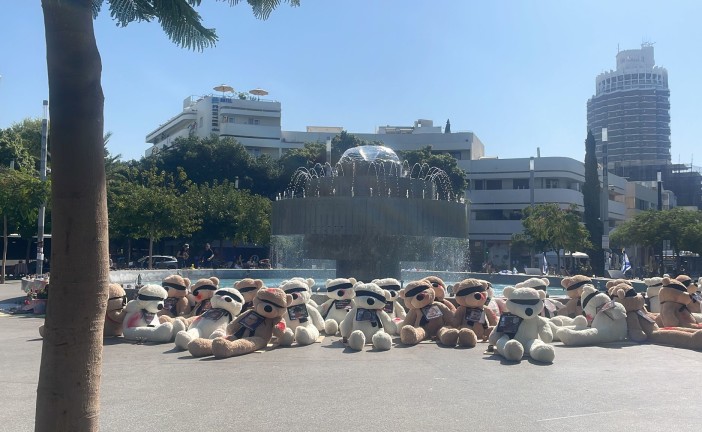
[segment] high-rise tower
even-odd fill
[[[608,170],[622,176],[648,177],[647,171],[651,171],[654,178],[637,180],[655,180],[655,173],[661,168],[646,168],[671,164],[670,117],[670,107],[667,69],[655,66],[653,45],[644,43],[640,49],[627,50],[618,52],[616,57],[617,69],[599,74],[596,79],[596,94],[587,101],[587,124],[597,140],[596,154],[599,162],[603,160],[601,134],[602,128],[608,128]]]

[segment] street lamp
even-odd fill
[[[658,201],[657,204],[657,208],[660,212],[662,209],[662,174],[659,170],[657,173],[657,197]]]
[[[534,192],[534,187],[535,165],[535,161],[533,156],[531,157],[530,158],[529,164],[530,176],[530,206],[533,207],[535,203]]]
[[[43,114],[41,134],[41,149],[40,174],[42,182],[47,181],[47,144],[48,122],[48,100],[43,100]],[[38,223],[36,266],[36,274],[40,277],[43,273],[43,267],[44,253],[43,252],[45,216],[46,203],[44,201],[39,208]]]
[[[609,248],[609,212],[608,208],[609,198],[608,167],[608,150],[607,146],[608,140],[608,132],[606,127],[602,129],[601,137],[602,141],[602,190],[603,194],[602,199],[602,217],[603,229],[602,242],[601,242],[603,250]],[[605,254],[605,263],[604,261],[605,271],[609,267],[607,263],[606,254]]]

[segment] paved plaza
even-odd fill
[[[702,426],[700,407],[702,353],[653,345],[611,344],[601,347],[569,348],[556,343],[556,357],[553,365],[544,365],[525,360],[516,365],[483,354],[486,344],[473,349],[443,348],[432,343],[411,347],[395,346],[390,352],[349,352],[336,337],[325,337],[323,341],[307,347],[282,348],[226,360],[194,359],[186,352],[175,352],[173,344],[139,345],[119,339],[107,340],[104,347],[101,406],[101,430],[122,432],[259,430],[272,431],[353,431],[372,430],[437,432],[442,431],[625,431],[652,430],[699,431]],[[2,392],[0,431],[15,432],[32,431],[42,341],[36,332],[43,319],[24,316],[0,316],[0,388]],[[21,295],[18,282],[0,285],[0,304]]]

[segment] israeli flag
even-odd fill
[[[625,251],[623,251],[623,255],[622,262],[621,272],[625,274],[625,273],[631,269],[631,265],[628,257]]]
[[[542,271],[543,275],[546,275],[548,272],[548,263],[546,258],[546,254],[545,252],[541,255],[543,256]]]

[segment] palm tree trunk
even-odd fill
[[[103,114],[104,98],[101,86],[101,61],[94,34],[91,0],[42,0],[46,38],[51,120],[50,140],[52,148],[52,253],[51,290],[45,324],[35,417],[35,431],[97,431],[99,427],[99,397],[101,370],[103,325],[106,307],[109,277],[108,228],[103,140]]]

